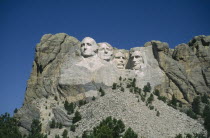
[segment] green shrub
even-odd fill
[[[136,87],[136,78],[134,78],[131,84],[131,85],[133,88]]]
[[[161,112],[157,111],[156,116],[160,117],[158,116],[160,116],[160,113]]]
[[[191,110],[193,109],[188,109],[186,113],[188,116],[194,119],[197,119],[197,115]]]
[[[172,96],[171,104],[175,106],[177,105],[177,98],[176,100],[175,95]]]
[[[121,91],[124,92],[124,88],[122,87],[121,86]]]
[[[129,84],[127,84],[126,88],[130,88],[132,86]]]
[[[10,114],[9,113],[5,113],[5,114],[0,115],[0,138],[22,138],[22,136],[18,128],[18,123],[19,123],[14,117],[10,117]]]
[[[175,138],[183,138],[182,135],[183,134],[178,134],[178,136],[177,134]]]
[[[86,104],[86,101],[84,100],[79,100],[79,107],[81,107],[81,106]]]
[[[51,123],[50,124],[50,128],[55,128],[56,127],[56,123],[54,119],[53,119]]]
[[[151,105],[149,106],[150,110],[153,110],[154,108],[155,107]]]
[[[56,100],[57,102],[58,98],[57,95],[56,97],[55,95],[54,100]]]
[[[94,102],[96,98],[95,97],[94,95],[92,98],[92,99]]]
[[[113,83],[112,88],[114,91],[116,89],[117,85],[117,83]]]
[[[55,138],[59,138],[61,137],[57,134],[56,136],[55,134]]]
[[[167,98],[165,96],[159,96],[158,99],[164,102],[165,104],[167,100]]]
[[[206,129],[208,132],[208,136],[210,136],[210,112],[209,108],[210,106],[208,105],[206,105],[206,106],[203,113],[204,119],[204,125]]]
[[[153,103],[151,102],[154,101],[154,97],[152,93],[151,93],[149,98],[147,99],[147,103],[149,104]]]
[[[28,138],[46,138],[47,136],[41,133],[41,131],[42,125],[40,121],[35,119],[35,121],[34,119],[31,125],[31,130],[29,136],[28,134]]]
[[[63,138],[67,138],[68,136],[68,131],[66,129],[63,131],[63,135],[62,133]]]
[[[143,89],[144,92],[150,92],[151,91],[151,87],[149,82],[148,81],[147,85],[144,86]]]
[[[73,121],[73,125],[74,124],[79,121],[81,120],[81,116],[79,112],[77,111],[76,110],[75,115],[72,121]]]
[[[126,131],[123,137],[124,138],[138,138],[138,135],[129,127]]]
[[[201,101],[204,103],[209,104],[208,97],[208,96],[209,95],[205,94],[201,97]]]
[[[59,125],[59,129],[62,129],[63,128],[63,124],[61,123],[57,124]]]
[[[83,132],[82,138],[119,138],[124,136],[122,135],[125,130],[125,126],[123,122],[121,120],[117,120],[117,119],[111,117],[107,117],[107,118],[101,121],[99,125],[93,128],[93,131],[88,132],[90,133],[85,132],[87,131]]]
[[[154,94],[159,97],[160,95],[160,93],[158,89],[155,89]]]
[[[66,109],[68,114],[70,114],[74,113],[74,109],[75,107],[74,103],[68,103],[67,99],[64,104],[64,108]]]
[[[104,96],[105,94],[104,90],[100,87],[99,91],[101,94],[101,96]],[[116,90],[116,86],[115,84],[115,88]],[[113,89],[113,88],[112,87],[112,89]]]
[[[208,116],[209,114],[210,116],[210,106],[208,105],[206,105],[203,111],[203,116],[204,118]]]
[[[17,107],[16,109],[15,107],[14,113],[17,113],[18,111]]]
[[[76,129],[75,125],[71,125],[70,130],[73,132],[75,132],[75,128]]]
[[[201,100],[199,96],[198,96],[195,98],[194,99],[192,103],[192,108],[193,112],[197,114],[201,114]]]
[[[144,103],[145,99],[145,98],[142,94],[141,96],[141,99]]]

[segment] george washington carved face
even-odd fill
[[[86,58],[89,57],[96,55],[96,54],[98,50],[98,46],[96,42],[93,38],[87,37],[86,37],[82,40],[81,49],[82,56]]]
[[[108,61],[110,61],[112,57],[113,53],[113,48],[110,44],[103,42],[105,43],[99,43],[98,46],[99,44],[98,56],[102,59]]]

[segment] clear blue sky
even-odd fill
[[[1,48],[0,61],[0,87],[0,114],[7,112],[12,113],[15,108],[20,108],[23,102],[27,81],[29,78],[32,67],[32,62],[34,58],[35,46],[39,42],[42,35],[49,33],[53,34],[63,32],[75,37],[80,40],[87,36],[93,37],[98,42],[107,42],[116,47],[128,49],[135,46],[141,46],[146,42],[152,40],[158,40],[168,42],[171,48],[181,43],[186,43],[194,36],[203,34],[204,35],[210,35],[210,0],[143,0],[94,0],[96,1],[88,0],[79,1],[81,0],[0,0],[0,44]]]

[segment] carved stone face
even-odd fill
[[[126,55],[125,54],[121,52],[117,52],[114,57],[114,60],[113,60],[116,65],[118,69],[124,69],[126,64]]]
[[[96,55],[98,48],[98,46],[94,39],[93,39],[89,37],[85,37],[82,41],[81,48],[81,52],[83,56],[83,57],[87,58],[85,57],[90,57]]]
[[[112,59],[113,52],[113,48],[111,47],[112,46],[107,43],[99,43],[99,45],[98,56],[102,59],[108,61],[110,61],[111,57]]]
[[[142,53],[139,51],[134,51],[131,55],[131,61],[132,69],[135,70],[140,70],[142,65],[144,64],[144,60],[142,56]]]

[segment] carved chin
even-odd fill
[[[133,70],[140,70],[141,68],[141,66],[139,65],[134,65],[133,68]]]
[[[117,67],[119,69],[124,69],[124,64],[118,64]]]
[[[109,56],[103,56],[103,59],[106,60],[110,60],[111,57]]]
[[[91,52],[85,52],[85,51],[81,54],[85,57],[90,57],[95,55],[97,53]]]

